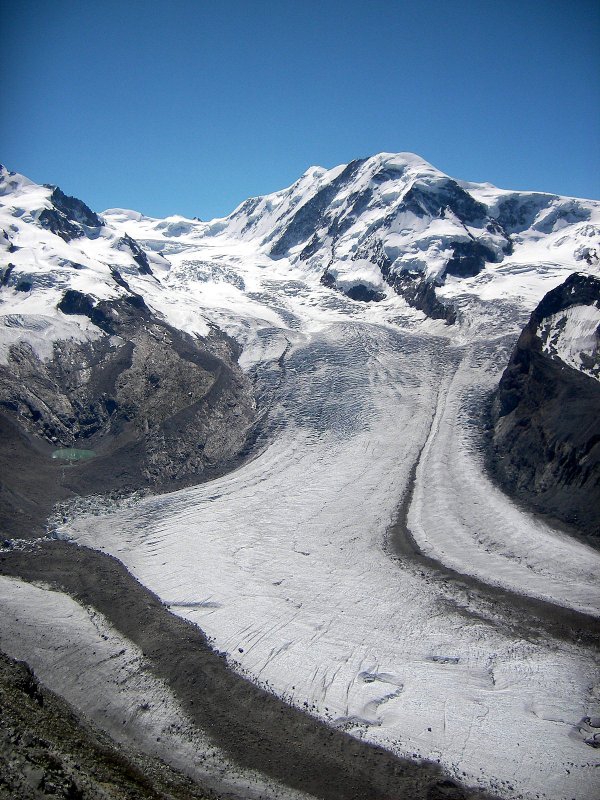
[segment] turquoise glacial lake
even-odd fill
[[[58,459],[71,462],[74,461],[85,460],[93,458],[96,454],[94,450],[90,450],[73,448],[63,448],[53,451],[52,456],[53,459]]]

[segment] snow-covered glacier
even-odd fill
[[[6,283],[0,315],[48,317],[48,328],[10,326],[11,343],[21,334],[43,358],[51,358],[49,340],[72,336],[69,326],[81,321],[77,336],[98,336],[88,317],[64,316],[55,304],[68,284],[96,299],[125,292],[111,277],[111,258],[119,259],[119,272],[152,310],[178,329],[200,336],[216,326],[241,345],[240,365],[255,389],[256,415],[247,459],[231,472],[186,489],[64,515],[53,535],[114,556],[173,613],[199,625],[235,671],[336,728],[402,756],[438,762],[455,780],[505,798],[594,800],[599,790],[597,752],[600,682],[597,665],[600,551],[510,499],[488,475],[484,433],[488,404],[523,325],[540,299],[576,270],[598,275],[600,203],[509,191],[452,180],[413,155],[382,155],[333,170],[311,169],[291,189],[243,203],[230,217],[206,223],[175,217],[160,221],[115,208],[102,214],[101,234],[67,243],[4,209],[13,246],[20,248],[13,271],[55,276],[24,292]],[[591,313],[573,319],[578,352],[595,352],[597,338]],[[566,328],[555,350],[570,369],[576,361]],[[76,246],[84,269],[66,278],[65,249]],[[121,242],[134,241],[147,256],[150,274],[136,268],[135,247],[123,252]],[[429,303],[418,302],[409,286],[426,286]],[[426,315],[438,303],[453,313]],[[0,630],[10,645],[7,621]]]

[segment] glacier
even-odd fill
[[[598,765],[587,719],[600,715],[600,683],[597,666],[600,552],[514,502],[487,476],[481,430],[484,409],[533,306],[576,269],[600,275],[595,247],[600,230],[600,203],[537,193],[517,193],[448,178],[415,156],[383,154],[331,170],[311,168],[290,189],[241,204],[229,217],[205,223],[178,217],[156,220],[120,208],[103,212],[100,234],[67,242],[32,224],[50,192],[22,179],[3,201],[0,223],[18,250],[9,255],[15,271],[33,275],[31,291],[3,290],[0,318],[7,333],[0,342],[6,357],[15,341],[27,341],[43,360],[51,357],[53,340],[99,335],[87,317],[65,317],[55,306],[67,284],[98,299],[119,296],[123,289],[109,279],[113,264],[151,309],[177,328],[201,337],[215,325],[242,345],[240,364],[255,386],[258,422],[249,459],[228,474],[179,491],[133,499],[101,512],[78,510],[57,526],[56,537],[114,556],[173,613],[200,627],[235,672],[328,724],[400,756],[437,762],[456,780],[508,799],[593,800],[598,791]],[[42,667],[50,686],[58,673],[40,652],[35,636],[23,637],[14,621],[26,604],[30,626],[48,627],[39,611],[51,600],[84,640],[91,636],[88,617],[48,587],[33,586],[1,578],[3,649]],[[596,347],[597,314],[573,311],[553,349],[570,368],[581,368],[579,353]],[[456,319],[432,318],[397,289],[406,274],[431,283],[440,302],[455,309]],[[138,242],[148,258],[150,274],[141,273],[119,243],[127,236]],[[384,295],[372,303],[353,299],[347,290],[360,285]],[[290,789],[270,784],[267,796],[294,797]],[[105,667],[85,662],[92,677]],[[82,269],[72,270],[75,246]],[[490,255],[479,265],[480,248]]]

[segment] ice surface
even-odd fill
[[[176,613],[200,625],[240,671],[285,698],[340,727],[400,753],[436,759],[468,781],[491,787],[502,796],[592,799],[596,779],[593,751],[573,727],[598,707],[599,697],[589,693],[597,677],[594,652],[551,638],[535,640],[485,617],[450,584],[441,585],[407,559],[391,559],[385,536],[417,463],[415,489],[408,519],[420,544],[439,560],[469,574],[596,614],[600,613],[597,579],[600,554],[558,535],[521,512],[486,482],[465,431],[459,408],[462,394],[478,374],[477,358],[488,363],[489,349],[459,351],[444,339],[354,322],[327,325],[289,348],[269,414],[276,433],[256,458],[230,475],[195,488],[144,501],[108,517],[79,518],[66,529],[78,542],[114,554]]]

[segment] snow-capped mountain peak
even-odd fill
[[[508,259],[523,262],[545,256],[551,264],[593,259],[600,236],[600,203],[542,193],[505,191],[488,184],[476,184],[455,180],[412,153],[383,153],[330,169],[310,168],[290,188],[245,201],[229,216],[208,224],[202,234],[246,241],[274,260],[287,259],[301,275],[318,277],[326,286],[370,300],[379,300],[394,290],[430,315],[453,319],[453,311],[440,303],[434,292],[451,278],[472,279]],[[541,242],[546,252],[530,252]]]
[[[0,172],[0,246],[7,252],[2,274],[5,287],[15,289],[11,310],[30,311],[39,297],[28,290],[36,286],[54,293],[43,301],[54,308],[67,287],[101,300],[137,293],[176,324],[185,324],[190,331],[206,330],[201,308],[193,302],[193,292],[201,293],[208,303],[207,286],[213,285],[240,293],[239,302],[248,302],[244,294],[264,291],[265,283],[279,275],[305,282],[312,292],[340,293],[355,301],[397,303],[401,299],[427,315],[453,322],[459,313],[470,319],[469,303],[512,300],[528,311],[550,290],[576,269],[597,272],[600,247],[600,203],[542,193],[509,191],[453,179],[412,153],[382,153],[328,169],[313,165],[288,188],[244,201],[227,217],[206,222],[175,215],[159,220],[129,209],[111,208],[97,215],[82,202],[51,186],[41,186],[3,168]],[[171,297],[176,286],[185,291],[185,299]]]

